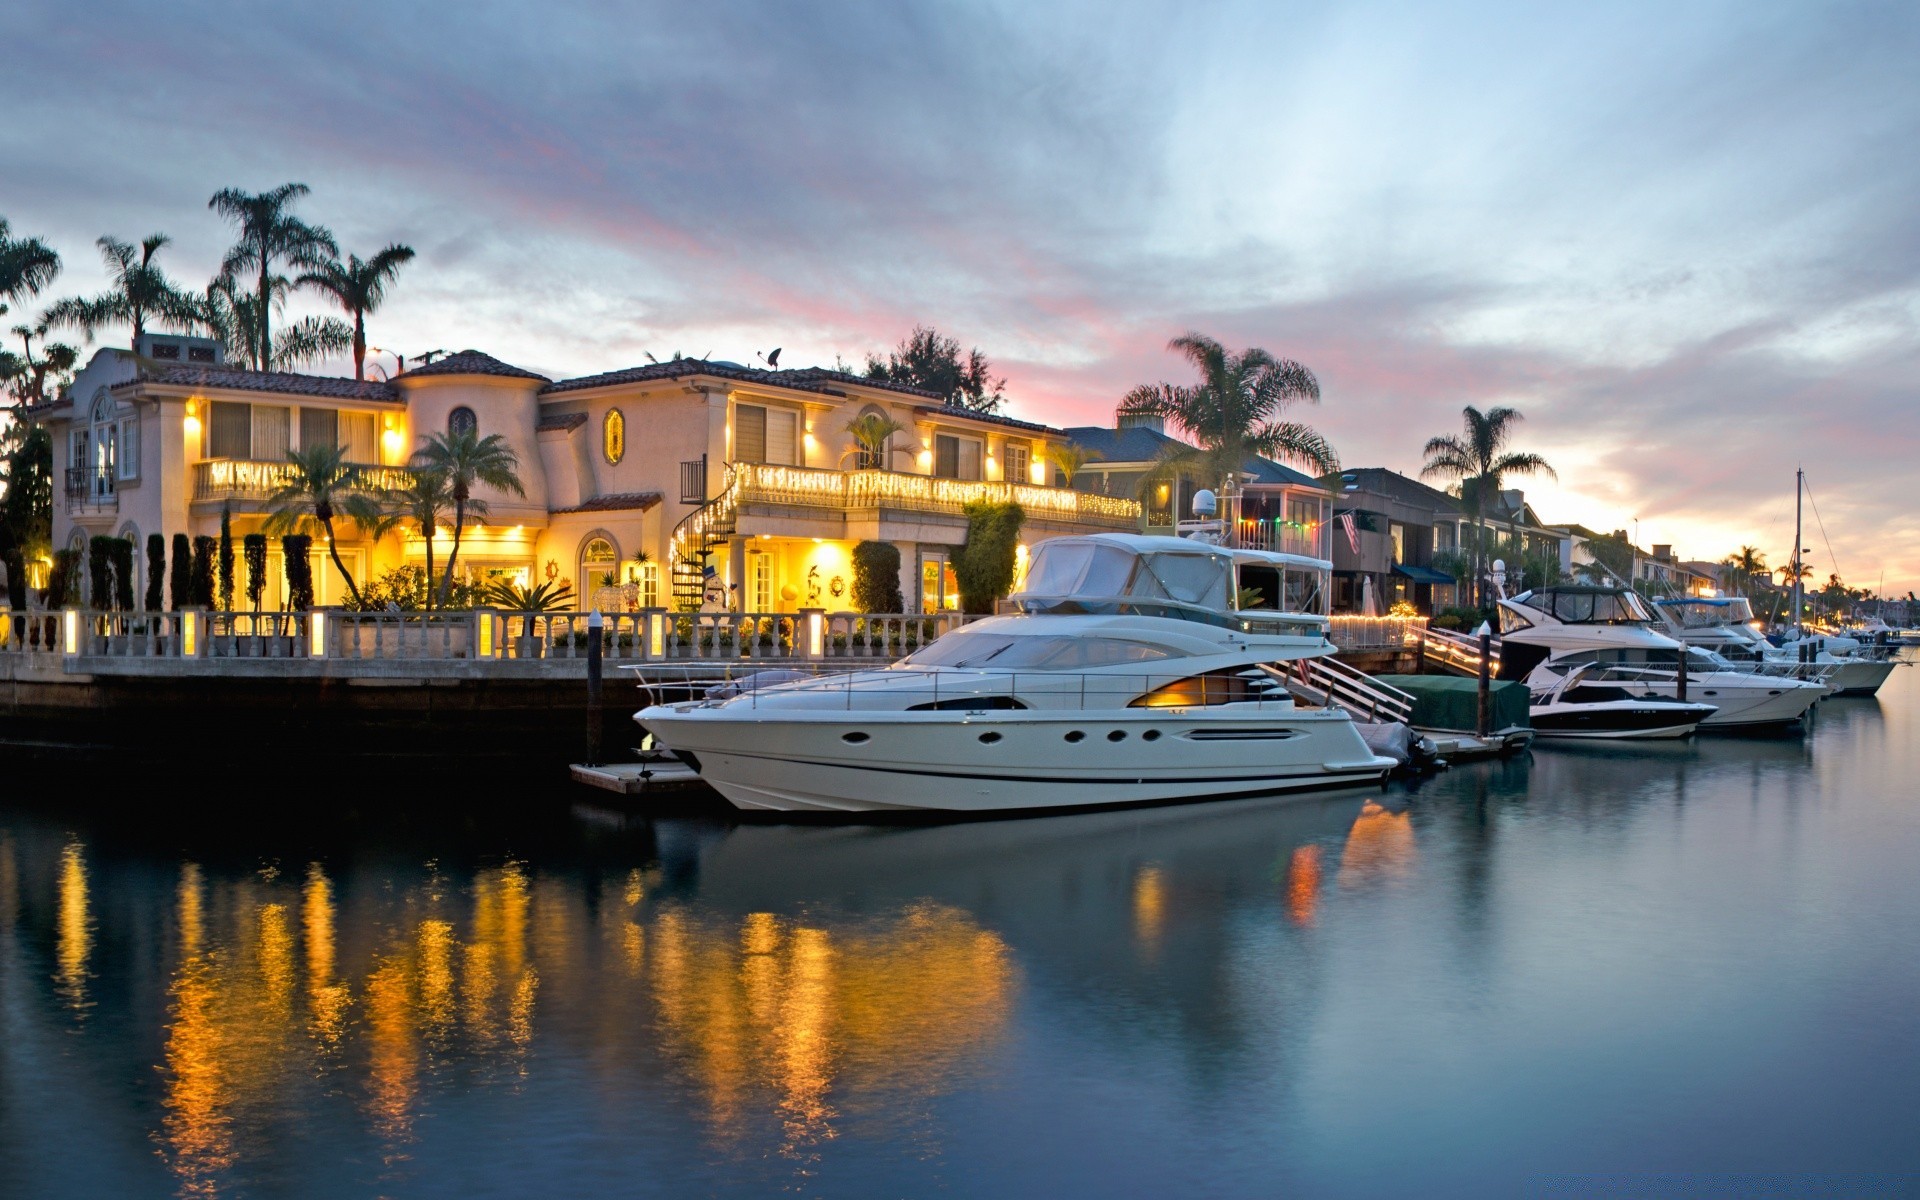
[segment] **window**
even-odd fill
[[[948,435],[935,435],[935,463],[934,474],[939,477],[966,480],[982,479],[982,443],[977,440]]]
[[[471,407],[459,406],[451,410],[448,416],[448,432],[453,435],[477,433],[477,418]]]
[[[658,566],[650,561],[640,564],[639,571],[640,607],[645,608],[661,608]]]
[[[207,346],[189,346],[188,351],[189,360],[196,363],[212,364],[215,360],[214,348]]]
[[[212,458],[247,459],[252,455],[252,435],[251,406],[244,403],[214,401],[210,405],[210,417],[207,429],[207,456]]]
[[[181,346],[176,343],[163,343],[155,342],[150,344],[148,348],[150,357],[158,360],[179,361]]]
[[[257,460],[277,462],[286,460],[289,448],[291,409],[285,407],[254,405],[252,416],[252,442],[251,457]]]
[[[618,558],[617,550],[608,539],[596,537],[589,540],[582,549],[577,591],[583,604],[592,604],[595,589],[615,584]]]
[[[375,414],[342,412],[338,416],[340,443],[345,451],[344,460],[351,463],[374,464],[379,462],[375,445]]]
[[[798,414],[792,411],[747,405],[737,405],[735,411],[734,459],[740,462],[794,465],[798,463]]]
[[[1024,484],[1030,482],[1030,448],[1028,443],[1008,441],[1004,451],[1004,479],[1011,482]]]
[[[958,610],[957,578],[944,553],[924,556],[921,561],[921,611],[928,613]]]
[[[139,422],[137,416],[119,422],[119,451],[117,459],[117,475],[120,480],[127,481],[138,480],[140,473],[140,453]]]
[[[748,569],[749,589],[749,611],[757,613],[774,612],[773,569],[773,555],[762,552],[754,552],[749,555]]]
[[[608,464],[619,464],[624,457],[625,449],[624,416],[618,408],[609,409],[603,421],[603,454]]]
[[[332,447],[338,445],[338,414],[333,408],[301,408],[299,419],[301,449],[312,449],[318,447]]]
[[[910,667],[937,666],[986,667],[1025,670],[1077,670],[1119,664],[1152,661],[1184,656],[1182,652],[1165,646],[1116,638],[1076,637],[1049,635],[1025,636],[972,632],[962,629],[941,637],[937,642],[903,659],[900,665]]]

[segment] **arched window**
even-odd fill
[[[451,410],[448,417],[448,432],[454,435],[477,432],[477,418],[471,407],[459,406]]]
[[[608,464],[618,464],[624,457],[625,447],[624,416],[618,408],[608,410],[603,422],[603,454]]]
[[[615,585],[620,582],[615,576],[618,569],[618,551],[610,539],[603,536],[592,536],[584,543],[580,555],[580,568],[576,591],[583,602],[590,602],[595,590],[602,587]]]

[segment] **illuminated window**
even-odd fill
[[[618,408],[608,410],[603,422],[603,454],[608,464],[617,464],[623,459],[625,451],[624,417]]]
[[[1003,476],[1008,482],[1029,483],[1030,461],[1030,448],[1028,443],[1009,441],[1004,450],[1005,462]]]
[[[464,406],[453,408],[448,417],[448,432],[455,435],[476,433],[477,429],[477,416],[471,408]]]

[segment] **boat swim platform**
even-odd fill
[[[680,792],[709,789],[695,770],[683,763],[666,760],[653,760],[590,765],[577,762],[569,766],[570,777],[575,783],[628,796],[639,796],[659,792]]]

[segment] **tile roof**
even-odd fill
[[[1169,447],[1187,447],[1186,443],[1150,426],[1135,425],[1120,429],[1105,427],[1075,427],[1064,430],[1071,440],[1100,456],[1094,463],[1152,463]],[[1256,455],[1248,457],[1242,469],[1244,473],[1254,476],[1252,484],[1322,486],[1316,479],[1287,466]]]
[[[938,400],[937,394],[908,386],[820,368],[767,370],[724,361],[682,358],[670,361],[549,383],[540,390],[542,395],[666,379],[676,379],[702,376],[756,383],[833,395],[844,395],[844,385],[864,386]]]
[[[594,497],[576,506],[551,509],[554,514],[567,513],[613,511],[646,511],[661,503],[663,498],[660,492],[631,492],[606,494]]]
[[[400,399],[399,390],[390,383],[337,377],[314,376],[283,372],[262,372],[223,366],[154,364],[143,363],[136,378],[114,385],[115,389],[131,387],[143,382],[198,388],[212,388],[346,399],[394,402]]]
[[[588,417],[586,413],[570,413],[568,414],[542,414],[537,423],[537,430],[541,432],[576,429],[587,423]]]
[[[1461,510],[1458,499],[1409,477],[1385,468],[1355,468],[1322,476],[1318,482],[1338,495],[1346,493],[1350,483],[1355,491],[1377,493],[1411,506],[1429,508],[1434,511],[1456,513]]]
[[[944,405],[916,407],[916,413],[953,419],[976,421],[1034,432],[1058,432],[1050,426],[993,413],[980,412],[959,406]]]
[[[547,377],[506,363],[480,351],[468,349],[447,356],[429,364],[407,371],[394,378],[405,379],[439,376],[478,375],[528,379],[548,383]]]

